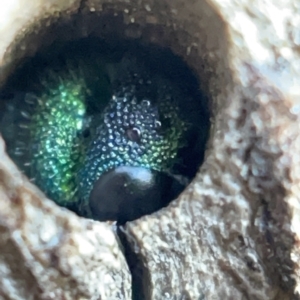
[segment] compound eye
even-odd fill
[[[166,206],[172,200],[177,197],[179,193],[183,190],[184,185],[180,184],[176,179],[164,173],[147,169],[142,167],[120,166],[101,175],[94,185],[89,198],[89,204],[92,215],[94,219],[102,221],[109,220],[116,220],[120,224],[136,219],[146,214],[152,213],[162,207]]]

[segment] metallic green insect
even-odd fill
[[[106,219],[105,214],[92,212],[94,207],[104,210],[108,206],[108,219],[119,219],[124,207],[121,199],[115,205],[111,204],[117,198],[129,199],[127,203],[133,198],[143,206],[148,207],[145,203],[153,198],[165,197],[165,192],[158,192],[157,189],[174,188],[173,166],[178,162],[178,152],[185,144],[185,137],[190,125],[182,115],[179,103],[184,100],[182,92],[166,78],[146,70],[140,61],[125,56],[120,62],[106,63],[101,60],[81,62],[68,61],[61,69],[45,69],[39,76],[39,81],[26,94],[22,114],[26,120],[20,126],[21,133],[17,140],[24,145],[22,152],[26,158],[26,172],[45,193],[50,198],[62,206],[72,207],[81,214],[98,219]],[[135,218],[136,213],[128,213],[124,220]],[[105,205],[95,206],[95,202],[106,201]],[[113,193],[113,196],[106,198],[107,193]],[[132,180],[138,180],[132,186]]]

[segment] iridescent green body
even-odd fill
[[[80,202],[87,203],[90,194],[94,184],[103,173],[119,166],[131,166],[142,167],[161,172],[172,173],[173,166],[177,159],[178,150],[184,145],[184,135],[188,127],[186,122],[181,118],[180,111],[178,104],[181,96],[168,80],[147,73],[136,66],[132,66],[126,61],[111,67],[106,69],[100,64],[95,64],[92,71],[87,71],[87,68],[70,64],[63,72],[56,72],[52,70],[47,70],[41,75],[39,88],[35,95],[37,100],[28,127],[30,134],[29,150],[31,163],[29,175],[35,178],[35,182],[48,196],[59,204],[65,206]],[[99,76],[92,77],[91,72],[95,74],[99,71]],[[111,91],[109,98],[106,97],[107,90]],[[108,81],[102,76],[108,74]]]
[[[29,128],[33,146],[31,164],[31,170],[36,182],[47,194],[51,198],[62,205],[76,200],[77,181],[73,178],[83,161],[82,152],[84,147],[81,143],[80,134],[83,130],[86,107],[84,99],[87,92],[87,88],[84,79],[80,78],[72,78],[67,75],[59,78],[53,88],[49,89],[49,86],[45,87],[45,91],[38,97],[37,105],[33,114]],[[50,79],[50,87],[52,82],[56,81],[54,77]]]

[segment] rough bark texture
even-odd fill
[[[213,115],[211,134],[205,161],[194,180],[178,199],[165,209],[124,226],[123,233],[127,241],[126,251],[139,262],[139,278],[133,273],[135,283],[142,284],[141,290],[136,293],[138,299],[298,299],[300,290],[299,222],[300,152],[300,102],[298,82],[300,71],[299,49],[300,5],[296,0],[275,1],[245,0],[239,1],[203,0],[91,1],[30,1],[21,0],[15,1],[1,0],[2,13],[0,27],[0,79],[2,84],[23,57],[33,55],[41,45],[48,44],[55,39],[67,40],[92,34],[102,36],[103,15],[113,12],[119,12],[111,26],[107,19],[106,35],[120,28],[120,34],[133,38],[139,38],[169,47],[177,54],[181,55],[198,74],[203,88],[210,97]],[[0,150],[0,293],[3,299],[98,299],[118,299],[130,297],[130,277],[112,230],[107,225],[81,219],[49,202],[19,174],[12,164]],[[68,29],[60,30],[73,14],[79,16]],[[135,271],[134,260],[130,270]]]
[[[1,201],[0,220],[0,299],[112,299],[131,299],[131,279],[127,265],[113,231],[109,225],[79,218],[73,214],[56,206],[22,176],[4,152],[4,143],[0,137],[0,197]]]

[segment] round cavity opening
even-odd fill
[[[95,28],[102,28],[102,35],[95,35],[96,29],[83,38],[75,35],[75,39],[63,38],[64,27],[57,29],[57,38],[53,38],[51,43],[39,49],[34,56],[24,60],[9,77],[1,91],[0,131],[5,140],[8,153],[18,166],[50,199],[82,216],[102,221],[115,220],[120,224],[154,212],[167,205],[180,194],[195,175],[204,158],[205,147],[209,132],[209,114],[207,97],[200,89],[200,83],[194,72],[177,56],[167,47],[153,43],[153,39],[138,36],[135,26],[125,26],[115,14],[111,14],[110,19],[107,15],[97,16]],[[93,24],[90,19],[85,22],[85,26]]]

